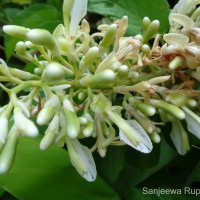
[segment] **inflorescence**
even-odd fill
[[[188,136],[190,132],[200,139],[200,119],[198,115],[199,103],[199,91],[194,89],[200,82],[200,12],[199,1],[189,0],[190,1],[180,0],[169,15],[170,28],[169,33],[162,36],[158,32],[160,24],[158,20],[151,21],[147,16],[143,20],[143,35],[125,36],[128,25],[128,17],[125,16],[109,25],[105,24],[98,25],[98,32],[90,34],[90,24],[84,19],[87,9],[87,0],[64,0],[63,6],[64,24],[59,24],[51,35],[49,31],[42,29],[31,29],[14,25],[7,25],[2,28],[6,34],[23,40],[16,44],[16,54],[27,61],[34,64],[35,68],[33,73],[10,67],[0,58],[0,86],[9,96],[9,103],[0,108],[0,173],[6,173],[12,166],[19,138],[24,136],[37,137],[39,133],[38,127],[46,124],[47,128],[40,143],[40,149],[45,150],[53,144],[62,147],[66,145],[72,163],[80,175],[88,181],[94,181],[97,173],[92,153],[96,149],[101,157],[106,156],[106,152],[109,145],[114,145],[118,146],[126,144],[143,153],[150,153],[153,147],[152,143],[159,143],[161,139],[160,133],[163,126],[169,121],[172,125],[170,136],[178,153],[184,155],[190,148]],[[89,137],[95,138],[94,146],[90,149],[81,143],[81,139]],[[184,126],[183,122],[187,124],[187,131]]]

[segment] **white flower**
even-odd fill
[[[107,110],[106,113],[108,114],[108,118],[112,121],[118,126],[120,131],[119,134],[121,140],[135,149],[141,152],[145,153],[149,153],[151,152],[153,147],[151,141],[149,137],[145,131],[137,121],[133,120],[131,120],[127,121],[120,117],[116,112],[109,110]]]
[[[97,175],[96,166],[91,152],[87,147],[82,145],[77,139],[70,140],[67,138],[66,137],[66,141],[69,154],[72,165],[73,165],[81,176],[88,181],[91,182],[95,180]]]

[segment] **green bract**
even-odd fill
[[[63,0],[64,25],[60,23],[52,33],[44,29],[33,29],[12,25],[3,26],[4,32],[13,37],[19,38],[23,40],[16,44],[16,51],[17,55],[36,66],[33,74],[9,67],[1,58],[0,73],[1,88],[9,94],[10,102],[0,109],[0,173],[5,173],[11,168],[18,142],[21,136],[36,137],[39,133],[37,126],[45,126],[46,130],[40,144],[40,149],[45,150],[52,145],[56,145],[60,147],[67,146],[71,162],[81,176],[88,181],[94,181],[97,175],[95,163],[90,149],[81,143],[82,138],[94,137],[95,141],[92,151],[97,150],[101,157],[106,156],[108,145],[122,145],[126,144],[143,153],[150,153],[153,148],[152,142],[159,143],[161,139],[159,126],[168,122],[172,122],[171,138],[175,147],[180,154],[185,154],[190,148],[188,139],[189,135],[181,122],[186,122],[188,131],[200,138],[199,130],[200,124],[200,117],[191,109],[197,109],[199,105],[199,91],[194,90],[190,83],[194,83],[194,87],[200,80],[200,35],[199,20],[196,9],[197,5],[192,0],[188,5],[185,0],[180,0],[170,14],[170,32],[162,36],[158,33],[160,24],[158,20],[151,21],[147,16],[143,21],[144,30],[142,35],[125,36],[128,25],[127,15],[111,24],[101,24],[98,28],[98,32],[90,34],[90,24],[84,18],[87,8],[87,0]],[[9,131],[9,123],[14,120],[13,127]],[[9,83],[9,89],[2,84],[4,82]],[[26,95],[22,96],[24,90]]]

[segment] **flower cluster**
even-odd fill
[[[158,34],[159,26],[159,20],[150,21],[148,17],[143,18],[143,35],[125,36],[128,25],[128,17],[126,16],[119,20],[115,21],[110,25],[102,24],[98,26],[98,32],[91,34],[89,23],[84,19],[87,9],[87,0],[64,0],[63,6],[64,24],[58,25],[52,34],[48,31],[43,29],[34,29],[13,25],[7,25],[2,28],[6,34],[23,40],[16,44],[16,54],[22,58],[35,65],[34,74],[22,70],[8,67],[4,61],[0,59],[0,87],[8,93],[10,101],[0,109],[0,173],[5,173],[11,168],[19,139],[24,136],[37,137],[39,133],[38,127],[43,125],[47,127],[40,144],[40,149],[45,150],[53,144],[62,147],[66,145],[72,163],[80,175],[88,181],[94,181],[97,173],[92,153],[96,149],[101,157],[106,156],[106,152],[109,145],[121,145],[126,144],[143,153],[150,153],[153,148],[152,142],[159,143],[161,139],[160,133],[164,123],[172,122],[172,129],[170,135],[175,147],[180,154],[185,154],[190,148],[188,133],[182,124],[185,120],[189,132],[200,138],[200,118],[192,109],[198,109],[199,103],[199,91],[193,89],[200,80],[200,38],[199,17],[200,9],[196,7],[200,2],[193,0],[188,1],[180,0],[169,15],[170,31],[162,37]],[[93,137],[95,141],[94,146],[90,149],[81,143],[82,138]],[[154,121],[154,115],[159,116],[159,121]]]

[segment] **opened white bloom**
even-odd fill
[[[87,11],[87,6],[88,0],[74,0],[73,7],[72,7],[70,15],[71,15],[70,24],[70,36],[71,36],[75,35],[79,24],[83,17],[86,15]]]
[[[184,128],[183,127],[180,120],[174,120],[176,121],[172,121],[172,129],[170,133],[170,136],[173,142],[175,147],[179,154],[184,155],[190,150],[189,143],[188,135]]]
[[[72,165],[73,165],[81,176],[88,181],[91,182],[95,180],[97,175],[96,166],[91,152],[87,147],[82,145],[77,139],[69,140],[66,136],[66,140],[68,151]]]
[[[112,121],[118,126],[120,131],[119,132],[120,139],[130,146],[139,151],[143,153],[149,153],[151,152],[153,148],[152,143],[149,137],[145,131],[142,127],[137,121],[133,120],[125,120],[118,115],[119,114],[115,112],[110,110],[107,110],[106,113],[108,114],[108,118]]]
[[[189,131],[193,134],[199,139],[200,139],[200,117],[193,112],[188,108],[184,106],[182,108],[185,113],[185,119],[187,123],[187,127],[188,131]]]

